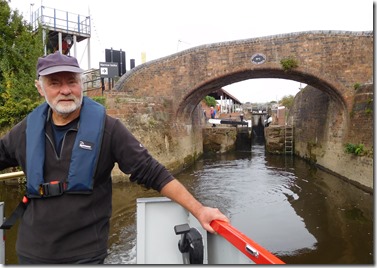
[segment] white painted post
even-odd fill
[[[223,104],[224,106],[223,101],[223,96],[220,96],[220,114],[224,113],[223,112]]]

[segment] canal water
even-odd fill
[[[251,151],[239,151],[223,154],[206,155],[191,167],[176,176],[204,205],[217,207],[231,219],[231,224],[257,243],[276,255],[287,264],[374,264],[374,255],[373,213],[374,209],[373,196],[334,176],[318,169],[303,160],[293,156],[270,155],[265,153],[264,143],[254,142]],[[152,197],[160,195],[151,190],[145,190],[138,185],[127,182],[113,185],[113,216],[111,220],[111,232],[109,240],[109,255],[106,260],[105,264],[136,264],[136,199],[142,197]],[[15,185],[0,185],[0,200],[7,202],[7,208],[16,206],[22,195],[22,187]],[[6,264],[17,264],[17,259],[14,251],[17,225],[6,233]]]

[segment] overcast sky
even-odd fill
[[[373,31],[373,14],[374,2],[369,0],[332,0],[302,1],[280,0],[192,0],[188,1],[180,0],[107,0],[103,1],[83,0],[11,0],[10,7],[21,11],[25,19],[29,21],[31,11],[36,10],[43,6],[86,16],[90,15],[92,24],[91,43],[91,68],[99,68],[99,62],[105,62],[105,49],[121,50],[126,52],[126,63],[129,70],[129,59],[135,59],[136,66],[141,64],[141,54],[145,52],[147,61],[157,59],[199,45],[280,34],[305,31],[320,30]],[[268,102],[272,100],[279,100],[284,96],[296,94],[302,85],[295,81],[276,79],[253,79],[227,86],[223,88],[243,102]],[[87,54],[87,41],[81,41],[78,46],[77,58],[84,69],[88,68]]]

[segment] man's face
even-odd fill
[[[40,94],[44,97],[46,101],[54,111],[63,116],[67,116],[75,111],[81,107],[83,95],[82,94],[82,82],[79,74],[74,73],[70,72],[59,72],[42,77],[42,81],[36,81],[36,86]]]

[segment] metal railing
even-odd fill
[[[24,177],[25,175],[23,171],[20,171],[16,172],[12,172],[8,173],[0,174],[0,180],[4,180],[16,178]]]
[[[81,15],[69,12],[43,6],[32,12],[31,19],[31,24],[34,31],[38,29],[40,23],[43,26],[56,30],[59,29],[69,32],[77,32],[75,33],[90,35],[91,33],[90,16]]]

